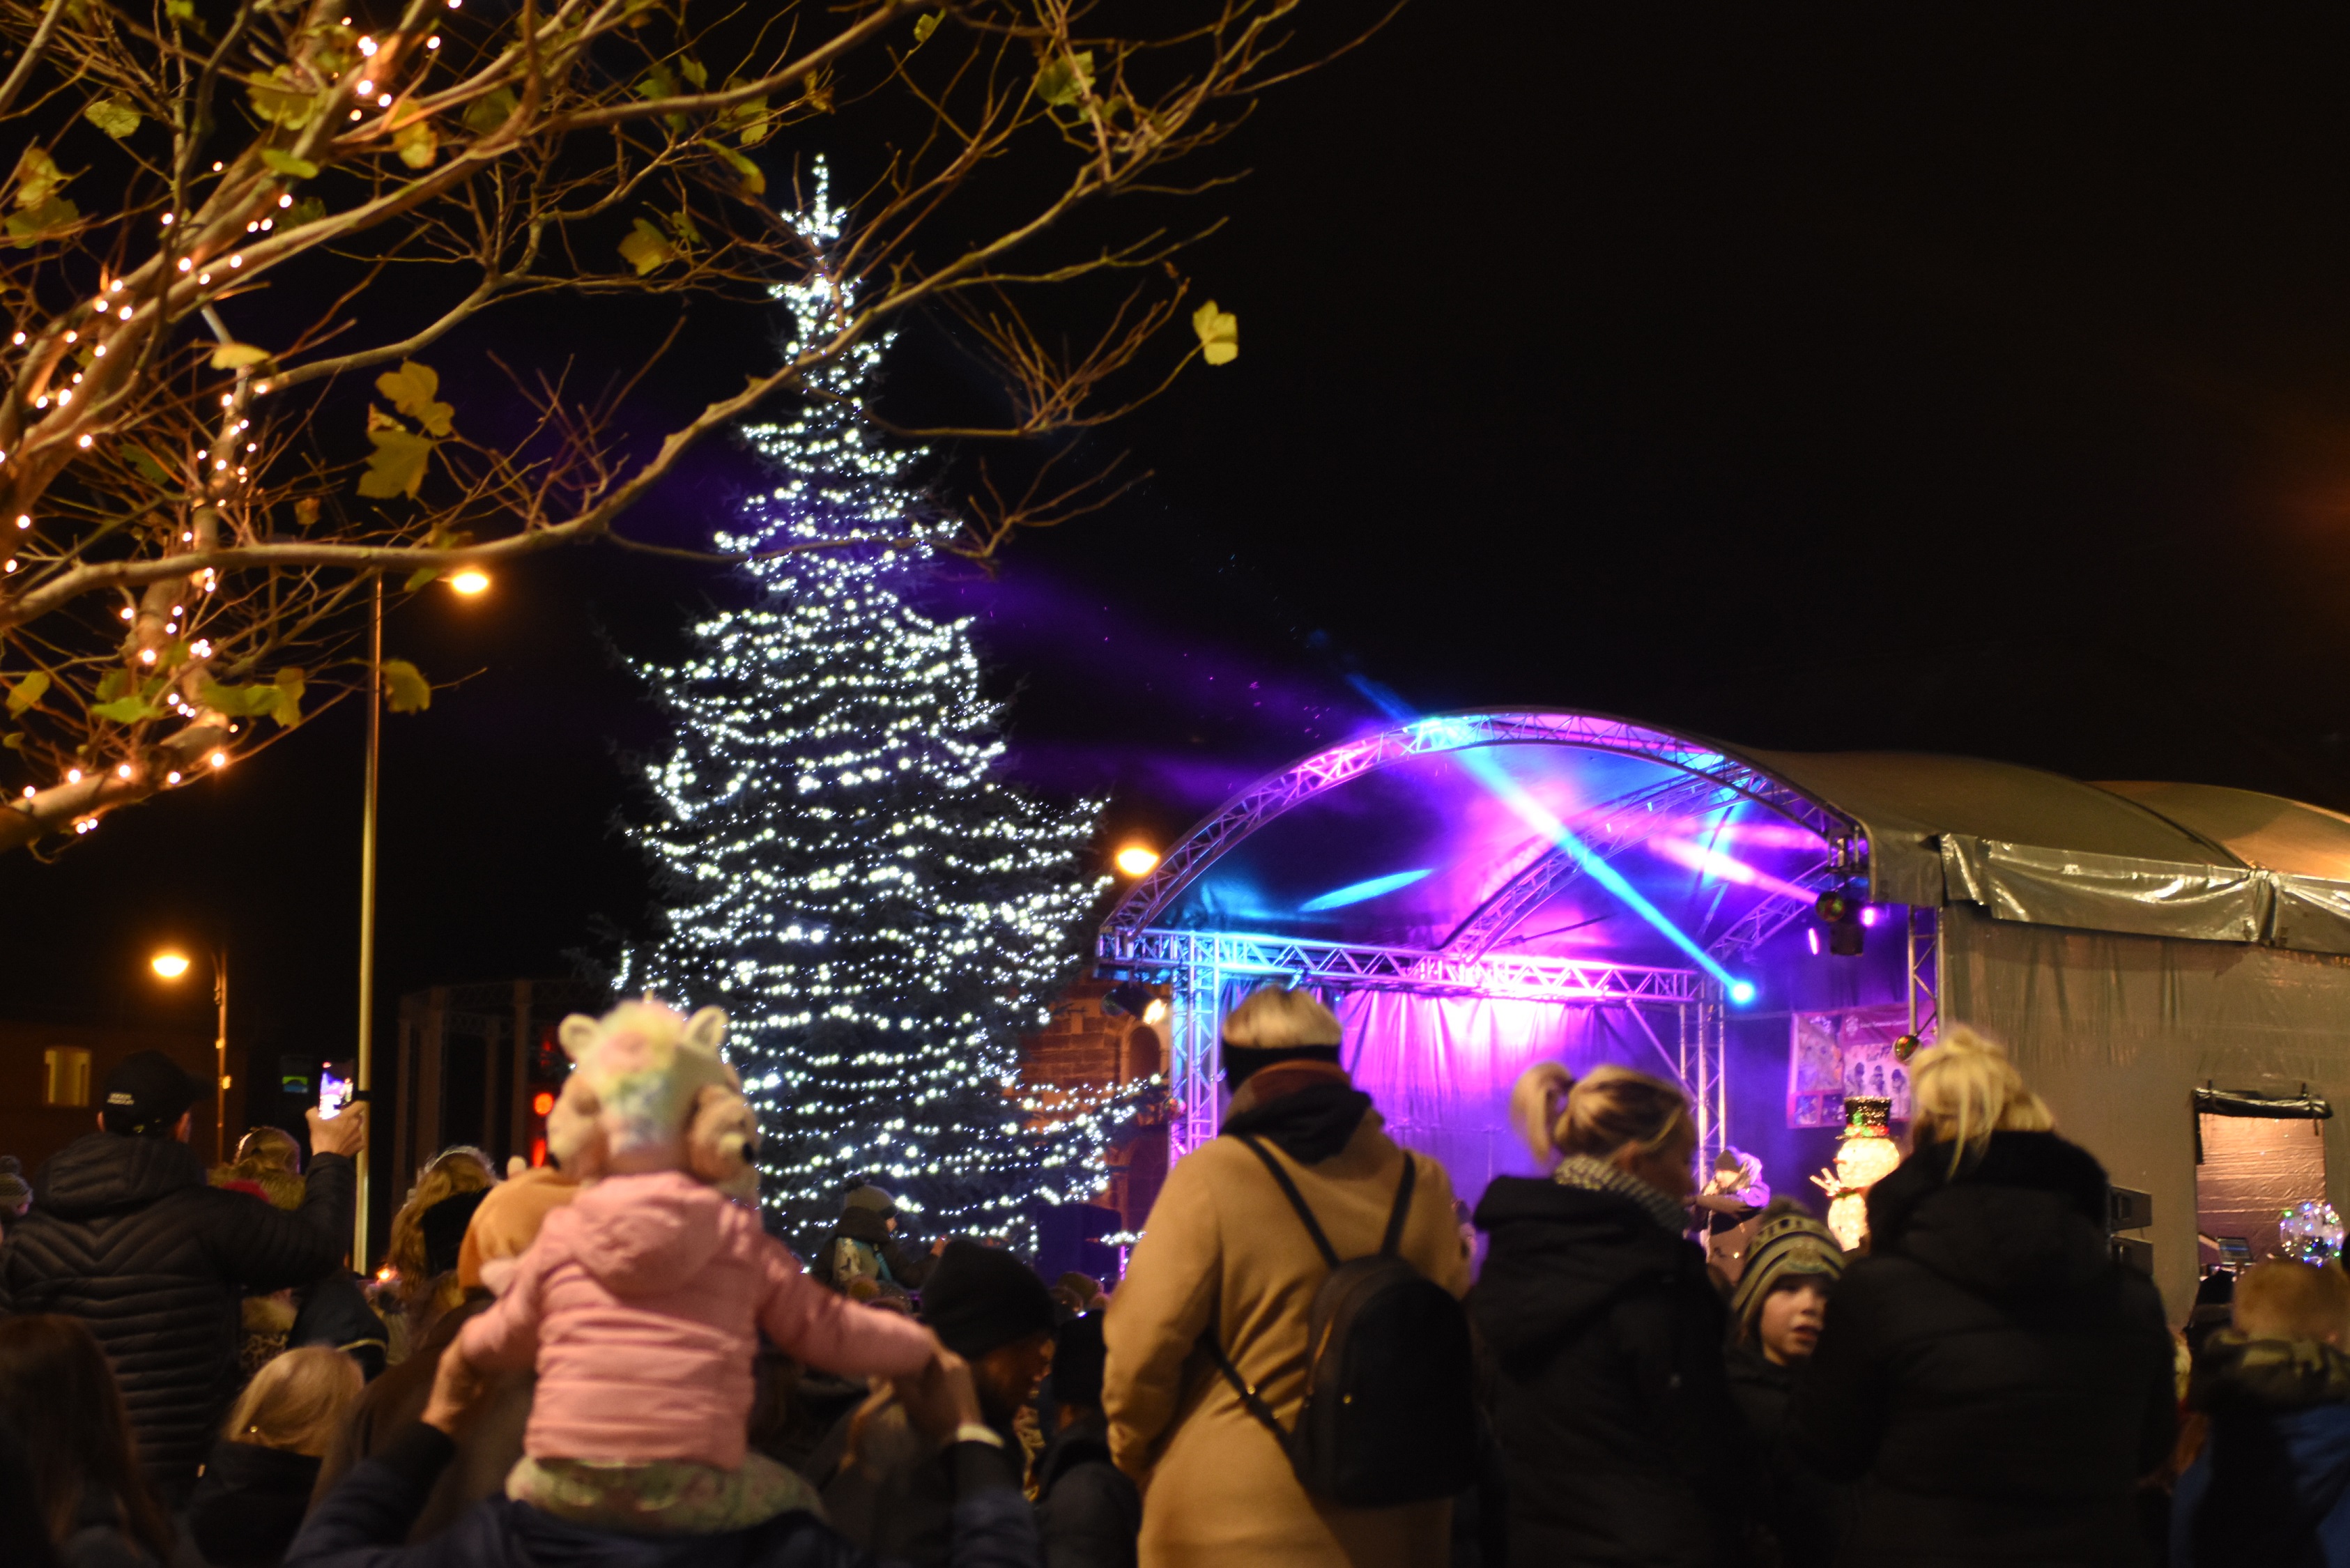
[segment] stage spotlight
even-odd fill
[[[1149,1023],[1149,1012],[1154,1006],[1163,1011],[1165,1004],[1149,985],[1138,981],[1127,981],[1114,987],[1102,998],[1102,1011],[1109,1016],[1138,1016]]]
[[[1756,988],[1752,981],[1739,981],[1732,983],[1729,989],[1730,1000],[1734,1003],[1743,1005],[1753,1001],[1757,993]]]
[[[1864,906],[1848,893],[1833,889],[1820,894],[1815,903],[1815,914],[1828,930],[1828,951],[1835,956],[1858,956],[1864,951],[1865,935],[1862,922]]]
[[[1158,864],[1160,858],[1157,852],[1144,846],[1137,844],[1124,846],[1118,850],[1114,857],[1114,863],[1118,870],[1127,877],[1139,878],[1149,874]]]

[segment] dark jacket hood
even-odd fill
[[[1372,1099],[1342,1077],[1286,1090],[1258,1103],[1245,1085],[1220,1130],[1226,1136],[1260,1137],[1271,1142],[1299,1163],[1311,1166],[1330,1158],[1344,1150],[1372,1107]],[[1276,1069],[1265,1069],[1257,1077],[1271,1081]]]
[[[1943,1144],[1925,1145],[1870,1190],[1867,1201],[1872,1250],[1907,1257],[1976,1295],[2007,1303],[2041,1298],[2089,1284],[2109,1272],[2106,1172],[2090,1153],[2050,1132],[1993,1133],[1981,1157],[1951,1169],[1952,1148]]]
[[[1496,1353],[1504,1356],[1569,1333],[1636,1285],[1703,1278],[1702,1256],[1690,1242],[1662,1229],[1633,1199],[1564,1186],[1547,1179],[1503,1177],[1490,1184],[1474,1215],[1475,1225],[1491,1236],[1487,1261],[1468,1303],[1477,1328]]]
[[[176,1140],[120,1136],[95,1130],[74,1140],[47,1161],[34,1181],[36,1208],[64,1219],[79,1220],[140,1207],[177,1189],[205,1186],[205,1165],[192,1147]]]
[[[1040,1495],[1050,1490],[1054,1483],[1067,1471],[1087,1462],[1112,1463],[1107,1417],[1090,1410],[1061,1428],[1050,1438],[1036,1463],[1036,1484]]]

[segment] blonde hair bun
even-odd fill
[[[1583,1155],[1605,1159],[1628,1145],[1648,1153],[1662,1147],[1685,1127],[1693,1131],[1687,1096],[1675,1085],[1616,1064],[1602,1064],[1578,1080],[1562,1064],[1544,1061],[1527,1068],[1513,1085],[1511,1100],[1511,1121],[1534,1158],[1547,1168],[1567,1156]]]

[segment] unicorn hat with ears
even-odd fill
[[[689,1018],[648,999],[622,1003],[599,1021],[577,1013],[564,1019],[558,1039],[574,1065],[547,1122],[548,1150],[565,1171],[581,1180],[670,1170],[688,1171],[733,1198],[747,1201],[755,1197],[755,1119],[740,1092],[740,1077],[719,1054],[727,1022],[721,1009],[706,1006]]]

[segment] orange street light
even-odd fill
[[[1114,856],[1114,864],[1120,873],[1130,877],[1139,877],[1148,874],[1159,864],[1160,857],[1157,852],[1144,846],[1137,844],[1121,847]]]
[[[477,568],[469,567],[459,570],[446,579],[452,589],[462,596],[470,597],[478,595],[489,588],[492,580],[488,575]]]
[[[228,1023],[228,972],[226,950],[222,947],[212,953],[217,1019],[214,1085],[216,1163],[226,1163],[226,1130],[225,1095],[231,1084],[226,1063]],[[190,972],[193,963],[188,955],[172,948],[158,950],[149,961],[151,971],[167,981],[176,981]]]

